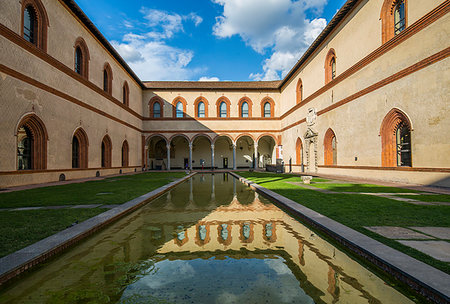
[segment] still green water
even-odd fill
[[[116,222],[38,269],[27,274],[0,292],[0,303],[353,303],[411,303],[409,299],[343,253],[319,237],[312,231],[271,203],[226,173],[222,174],[199,174],[129,215]]]

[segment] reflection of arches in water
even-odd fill
[[[196,231],[195,244],[199,245],[197,246],[202,246],[206,244],[211,240],[210,235],[210,224],[205,222],[199,222],[196,226]]]
[[[230,191],[230,186],[225,185],[223,184],[227,184],[232,183],[232,181],[228,179],[228,174],[226,173],[220,174],[222,175],[215,174],[214,183],[215,181],[215,195],[216,203],[214,203],[218,206],[223,205],[229,205],[232,201],[234,197],[234,195],[232,191]]]
[[[253,242],[254,238],[254,225],[252,222],[248,221],[244,222],[243,221],[240,225],[240,229],[239,238],[242,243],[249,243]]]
[[[189,203],[189,195],[185,195],[190,193],[190,184],[187,182],[181,183],[183,184],[178,185],[176,191],[171,191],[171,201],[173,205],[177,208],[182,208],[186,207]]]
[[[276,227],[275,222],[265,222],[263,225],[263,239],[267,241],[272,243],[276,241],[277,238],[276,233]]]
[[[237,199],[241,205],[248,205],[254,202],[255,198],[255,191],[250,188],[239,188],[241,189],[237,190]]]
[[[233,226],[228,223],[219,223],[218,228],[218,242],[226,246],[230,245],[232,241],[232,234],[231,236],[232,227]]]
[[[176,235],[174,239],[175,244],[179,245],[177,246],[182,246],[188,242],[188,240],[187,229],[186,229],[182,226],[178,226],[176,231]]]
[[[199,207],[203,207],[208,206],[211,202],[212,198],[211,197],[212,175],[208,174],[205,175],[201,174],[202,175],[198,174],[193,177],[195,181],[197,181],[198,182],[194,183],[193,192],[193,196],[195,205]]]

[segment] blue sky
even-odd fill
[[[346,0],[181,0],[121,0],[76,0],[77,3],[117,50],[142,80],[230,80],[237,81],[260,80],[277,80],[282,78],[291,68],[340,7],[344,4]]]

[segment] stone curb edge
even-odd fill
[[[320,230],[333,239],[355,253],[384,271],[410,286],[414,290],[431,301],[437,303],[450,303],[450,275],[409,256],[331,219],[283,196],[242,177],[235,173],[231,172],[229,173],[254,190],[276,202],[292,212],[313,227]]]
[[[191,177],[197,173],[195,172],[156,189],[141,196],[131,200],[91,218],[72,227],[66,229],[39,241],[33,244],[8,255],[0,259],[0,286],[18,275],[47,260],[51,257],[65,250],[70,247],[109,224],[137,209],[170,190]]]

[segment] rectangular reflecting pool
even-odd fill
[[[85,240],[76,246],[36,270],[26,274],[0,290],[0,303],[347,303],[412,303],[408,298],[342,252],[318,236],[300,222],[226,173],[214,174],[198,174],[165,194]]]

